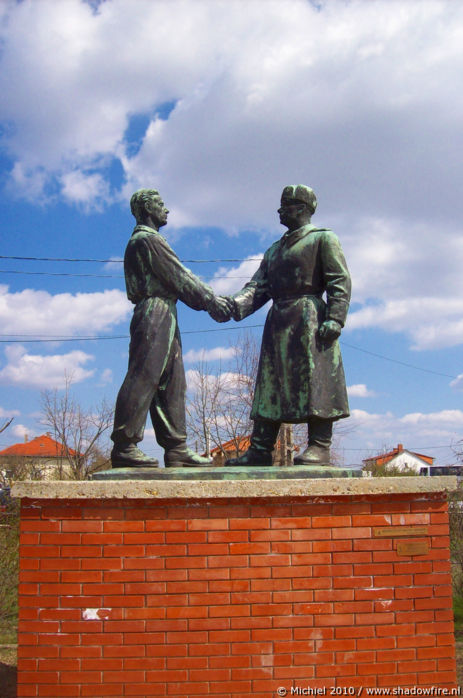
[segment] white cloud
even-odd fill
[[[420,413],[411,413],[400,416],[388,411],[384,413],[370,413],[364,410],[352,409],[350,418],[339,423],[342,432],[343,427],[352,431],[356,445],[362,444],[365,450],[361,456],[350,455],[349,460],[353,462],[379,452],[383,449],[391,449],[401,442],[406,449],[425,453],[435,457],[438,463],[442,455],[450,462],[452,446],[461,438],[463,423],[463,410],[443,410],[438,412]],[[341,439],[340,445],[348,450],[352,439],[347,431],[346,436]]]
[[[66,354],[45,356],[41,355],[28,354],[26,349],[20,345],[8,345],[5,350],[7,363],[0,371],[0,383],[40,389],[64,388],[66,383],[66,376],[72,376],[73,383],[78,383],[93,375],[95,370],[88,370],[82,367],[95,357],[78,350],[74,350]]]
[[[184,362],[189,363],[226,360],[233,358],[240,350],[236,347],[216,347],[211,349],[190,350],[183,355]]]
[[[38,434],[38,432],[22,424],[16,424],[12,426],[12,432],[15,437],[24,441],[26,436],[28,440],[35,438]]]
[[[457,390],[463,390],[463,374],[459,374],[456,378],[457,379],[453,380],[450,384],[450,388],[451,387]]]
[[[107,368],[102,371],[98,385],[100,386],[104,386],[109,384],[112,383],[113,379],[113,373],[111,369]]]
[[[333,0],[318,7],[304,0],[265,0],[265,12],[262,2],[213,3],[208,1],[156,3],[140,0],[134,13],[132,0],[106,0],[95,11],[83,0],[9,3],[2,25],[2,116],[10,125],[5,138],[14,159],[30,177],[35,170],[61,178],[79,170],[83,173],[106,169],[113,157],[122,163],[128,181],[125,196],[135,185],[161,181],[178,220],[234,226],[275,227],[275,193],[288,181],[311,180],[332,209],[356,211],[359,206],[389,210],[392,203],[408,210],[440,188],[442,175],[453,181],[459,165],[455,150],[463,102],[457,89],[462,67],[461,48],[463,7],[445,0],[410,0],[398,7],[396,3]],[[139,153],[128,155],[125,131],[130,118],[134,113],[152,116]],[[169,100],[177,105],[167,121],[156,116],[156,110]],[[89,187],[80,196],[100,196],[99,187]],[[420,187],[412,186],[420,171]],[[456,203],[457,193],[446,193]]]
[[[408,334],[415,349],[442,348],[462,343],[463,243],[458,221],[463,218],[462,201],[455,183],[462,179],[461,142],[463,95],[458,88],[463,67],[463,4],[446,0],[409,0],[405,3],[332,0],[318,4],[302,0],[266,0],[250,2],[212,2],[208,0],[157,2],[139,0],[134,13],[132,0],[106,0],[95,9],[82,0],[9,3],[2,11],[0,74],[4,143],[13,162],[10,183],[17,194],[38,202],[59,191],[66,201],[88,209],[119,197],[127,200],[134,188],[151,182],[160,187],[171,211],[171,225],[222,226],[232,233],[257,233],[269,239],[280,231],[275,211],[283,184],[300,181],[313,185],[320,201],[315,223],[331,225],[341,238],[354,281],[354,301],[360,305],[350,316],[348,329],[372,327]],[[217,293],[238,291],[256,268],[248,261],[232,270],[218,272],[211,281]],[[132,116],[146,115],[148,124],[135,153],[126,134]],[[123,169],[121,192],[110,188],[108,175],[115,161]],[[160,112],[164,103],[176,105],[167,117]]]
[[[110,261],[104,264],[103,268],[106,270],[110,271],[114,271],[118,272],[122,274],[123,270],[123,259],[119,257],[110,257]]]
[[[223,390],[232,390],[238,386],[244,381],[248,382],[247,377],[237,373],[229,372],[224,372],[216,374],[205,374],[193,369],[186,370],[186,378],[188,390],[194,392],[199,389],[202,382],[209,385],[211,389],[214,386],[219,386]]]
[[[353,397],[364,398],[373,397],[377,394],[375,392],[367,388],[366,384],[357,384],[346,387],[349,397]]]
[[[463,425],[463,411],[459,410],[445,410],[435,413],[411,413],[403,417],[401,421],[405,424],[410,424],[423,426],[430,425],[436,425],[453,426],[461,428]]]
[[[222,295],[226,295],[238,292],[252,277],[259,267],[263,254],[258,253],[250,256],[242,262],[236,267],[220,267],[209,282],[216,294]]]
[[[4,419],[4,418],[8,419],[12,417],[15,417],[20,415],[20,411],[13,409],[14,410],[6,409],[0,407],[0,419]]]
[[[62,188],[61,192],[65,200],[72,203],[83,205],[84,209],[93,208],[101,209],[103,203],[109,200],[109,185],[100,173],[87,174],[78,170],[63,174],[61,178]]]
[[[53,295],[47,292],[28,289],[18,292],[9,292],[8,286],[0,285],[0,321],[3,334],[42,334],[48,336],[74,335],[79,333],[87,335],[105,330],[125,320],[130,312],[131,306],[122,290],[107,290],[103,292],[70,294],[66,293]]]

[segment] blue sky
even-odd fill
[[[44,431],[38,420],[41,390],[62,387],[65,373],[73,374],[75,396],[88,407],[104,397],[113,402],[125,372],[131,307],[125,296],[120,263],[29,261],[17,257],[109,260],[121,257],[134,223],[127,203],[135,188],[158,187],[171,212],[164,233],[182,260],[243,260],[187,264],[220,293],[236,292],[257,267],[255,260],[283,232],[276,214],[283,185],[302,182],[313,187],[320,202],[313,223],[332,228],[340,237],[353,278],[353,298],[349,320],[341,338],[351,407],[350,431],[338,444],[348,465],[396,443],[434,456],[439,463],[454,463],[453,447],[462,436],[463,255],[461,173],[463,97],[459,88],[462,73],[463,5],[451,0],[330,0],[314,3],[304,0],[169,0],[108,0],[99,3],[80,0],[3,2],[0,8],[0,209],[1,221],[0,298],[0,421],[14,415],[14,423],[0,437],[1,448]],[[207,315],[178,304],[187,375],[194,370],[199,351],[226,371],[231,342],[236,342],[238,324],[217,325]],[[159,453],[149,427],[143,446],[148,453]],[[261,311],[241,324],[262,325],[266,312]],[[108,337],[97,341],[78,339],[91,336]],[[249,330],[260,337],[261,327]]]

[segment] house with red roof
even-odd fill
[[[27,477],[34,479],[67,479],[72,476],[72,471],[65,447],[51,437],[50,432],[32,439],[28,440],[26,435],[24,442],[18,443],[8,447],[0,452],[0,472],[5,480],[23,479]],[[72,457],[77,453],[70,448],[69,453]]]
[[[242,455],[250,448],[250,434],[243,436],[239,436],[213,448],[210,452],[214,466],[223,466],[228,459],[237,457]],[[285,442],[283,444],[280,438],[278,439],[273,452],[273,465],[278,466],[282,465],[283,454],[282,453],[284,449],[289,449],[290,455],[294,452],[298,452],[300,447],[292,444],[292,432],[288,430],[284,435]],[[205,452],[203,455],[206,456]]]
[[[405,449],[400,442],[397,447],[386,453],[382,453],[378,455],[363,460],[363,467],[364,471],[370,472],[376,468],[383,468],[387,470],[407,471],[411,470],[419,474],[422,468],[426,466],[432,466],[434,462],[434,458],[430,456]]]

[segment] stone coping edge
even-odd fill
[[[412,477],[307,479],[279,480],[206,480],[190,481],[182,480],[156,481],[127,480],[122,481],[19,481],[12,486],[11,495],[17,498],[46,499],[191,499],[313,497],[326,497],[444,493],[454,491],[457,487],[457,478],[453,476],[439,476],[433,477],[416,476]]]

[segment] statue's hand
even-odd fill
[[[323,322],[319,329],[319,336],[322,341],[327,343],[332,342],[340,336],[341,332],[341,325],[335,320],[328,320]]]
[[[216,296],[211,302],[207,309],[210,316],[216,321],[220,323],[225,322],[230,320],[234,309],[234,302],[232,298],[225,296]]]

